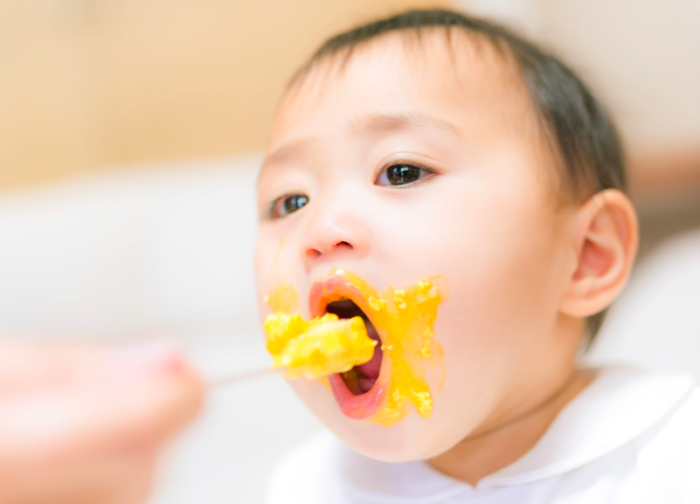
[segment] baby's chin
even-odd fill
[[[416,414],[412,414],[390,428],[367,423],[360,425],[356,422],[350,425],[344,424],[335,428],[329,426],[344,443],[354,450],[372,459],[393,463],[428,460],[440,454],[450,447],[441,447],[444,442],[440,438],[438,429],[432,427],[432,423]]]
[[[373,459],[391,463],[425,460],[432,458],[449,448],[439,436],[440,430],[437,426],[437,419],[432,417],[427,419],[420,417],[415,411],[411,411],[401,420],[389,427],[378,425],[368,420],[354,420],[345,416],[336,403],[331,393],[320,383],[298,380],[290,384],[296,393],[321,422],[345,444],[355,451]]]

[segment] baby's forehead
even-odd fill
[[[291,84],[278,109],[272,136],[280,124],[288,126],[314,110],[321,114],[333,114],[333,108],[339,100],[357,99],[361,105],[377,104],[378,111],[403,98],[402,106],[427,107],[440,101],[453,111],[501,117],[507,121],[521,124],[524,118],[535,119],[536,113],[525,84],[517,67],[506,49],[499,48],[482,36],[457,29],[429,28],[421,32],[401,31],[386,34],[331,55],[327,55],[303,69]],[[390,94],[389,99],[383,99],[383,94]]]

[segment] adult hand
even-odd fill
[[[0,345],[0,504],[133,504],[143,502],[148,495],[158,452],[171,437],[194,417],[201,405],[203,390],[202,381],[175,348],[164,343],[146,343],[123,349],[67,346],[30,346]]]

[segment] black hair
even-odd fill
[[[296,82],[319,61],[344,53],[348,59],[355,48],[375,38],[394,32],[411,32],[419,36],[424,29],[445,29],[449,38],[452,29],[460,29],[470,35],[479,37],[513,60],[526,86],[540,120],[559,158],[566,185],[575,200],[582,201],[599,191],[612,188],[626,192],[627,186],[622,145],[613,122],[604,108],[578,76],[558,58],[533,44],[511,30],[494,23],[449,10],[436,9],[432,10],[412,10],[360,26],[332,37],[323,44],[297,74],[292,82]],[[589,317],[587,323],[588,333],[592,339],[600,328],[605,315],[605,311]]]

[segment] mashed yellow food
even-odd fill
[[[303,376],[310,379],[317,379],[327,375],[349,371],[354,366],[365,363],[372,358],[376,342],[367,335],[365,325],[361,317],[340,320],[335,314],[327,314],[307,322],[298,314],[279,312],[268,316],[264,325],[267,338],[267,350],[272,355],[274,367],[287,369],[286,376],[292,378]]]

